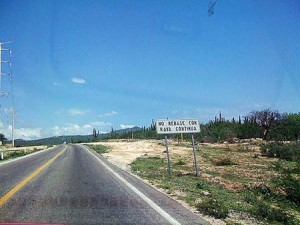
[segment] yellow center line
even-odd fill
[[[49,160],[44,164],[38,168],[31,174],[25,178],[13,188],[7,193],[2,197],[0,199],[0,207],[2,206],[14,195],[30,181],[42,171],[48,166],[54,162],[66,149],[68,147],[65,147],[65,148],[52,158]]]

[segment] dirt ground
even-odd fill
[[[104,145],[110,147],[110,152],[102,155],[107,158],[110,162],[125,170],[130,171],[130,164],[136,159],[141,156],[159,156],[164,157],[165,154],[163,152],[165,151],[164,140],[139,140],[135,141],[121,140],[113,140],[113,141],[93,143],[88,144],[99,144]],[[192,151],[192,147],[178,146],[173,146],[170,150],[174,154],[179,154],[185,156]],[[176,144],[178,142],[173,142],[169,139],[170,145]]]
[[[115,141],[116,140],[107,142],[89,143],[92,144],[101,144],[109,147],[111,152],[103,154],[103,156],[109,160],[112,163],[125,170],[129,171],[130,169],[130,164],[137,158],[144,155],[155,156],[162,154],[165,148],[161,145],[158,144],[164,142],[160,141],[155,141],[143,140],[135,141],[121,140]]]
[[[268,171],[263,170],[276,159],[256,158],[252,156],[260,155],[258,146],[243,143],[241,144],[202,144],[196,148],[204,150],[199,154],[197,152],[198,163],[201,165],[202,169],[201,173],[203,178],[217,184],[220,184],[233,191],[237,191],[244,187],[244,184],[237,182],[232,182],[219,177],[211,176],[210,173],[215,173],[246,177],[248,181],[253,181],[250,183],[263,182],[265,179]],[[101,144],[110,147],[110,152],[102,155],[110,161],[110,162],[125,170],[130,171],[130,164],[139,157],[144,156],[158,156],[162,158],[166,157],[165,152],[164,140],[139,140],[135,141],[121,140],[114,140],[110,141],[93,143],[89,144]],[[184,142],[180,144],[176,141],[169,140],[169,151],[172,158],[180,158],[184,159],[189,158],[188,165],[193,169],[193,156],[191,143]],[[230,167],[217,167],[211,162],[220,159],[223,157],[229,157],[238,165]],[[213,152],[204,148],[216,148],[221,149],[222,153],[216,151]],[[209,155],[210,159],[205,158],[205,155]]]

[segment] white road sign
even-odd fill
[[[165,134],[184,133],[196,133],[200,132],[200,125],[198,120],[194,119],[178,119],[176,120],[156,120],[156,130],[158,134]]]

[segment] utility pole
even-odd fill
[[[11,113],[12,125],[12,146],[14,146],[14,132],[15,118],[14,99],[13,93],[12,74],[12,65],[11,63],[12,53],[11,49],[5,48],[2,47],[4,46],[2,45],[7,44],[12,42],[0,42],[0,111],[2,108],[2,99],[4,96],[8,96],[10,94],[11,97],[11,108],[7,111],[10,115]],[[3,90],[2,84],[3,80],[2,79],[3,75],[7,75],[9,79],[10,85],[10,93],[9,92]],[[4,73],[3,70],[3,63],[7,64],[8,66],[5,71]],[[9,56],[8,57],[10,59],[4,59],[8,56],[7,55],[3,56],[3,52],[8,52]]]
[[[15,124],[14,126],[15,122],[15,111],[14,107],[11,108],[12,112],[11,110],[12,118],[12,132],[11,130],[12,134],[12,147],[16,146],[15,145],[14,132],[14,128]]]

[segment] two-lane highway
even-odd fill
[[[46,223],[85,224],[208,224],[204,220],[183,207],[175,201],[169,198],[125,172],[113,166],[100,156],[81,145],[62,145],[22,159],[0,165],[0,222],[23,222]]]

